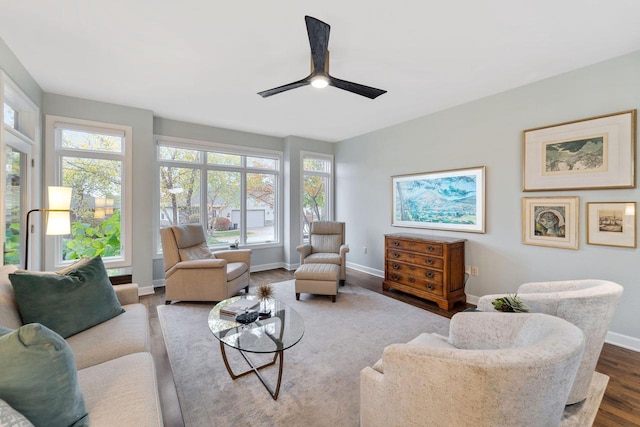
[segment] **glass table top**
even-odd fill
[[[208,318],[208,324],[211,331],[218,340],[229,346],[242,351],[256,353],[272,353],[285,350],[299,342],[304,334],[304,323],[299,314],[291,307],[275,299],[268,299],[266,308],[270,309],[271,316],[264,319],[259,319],[252,323],[246,325],[236,322],[234,317],[224,315],[220,313],[220,309],[241,299],[258,299],[253,295],[246,296],[236,296],[220,302],[210,312]]]

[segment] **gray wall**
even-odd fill
[[[635,269],[639,264],[638,249],[631,249],[586,245],[585,202],[639,201],[640,189],[584,191],[522,192],[522,130],[631,109],[640,108],[640,52],[628,55],[551,78],[339,143],[336,148],[337,216],[347,222],[347,239],[351,248],[348,259],[355,267],[377,274],[384,273],[383,235],[392,232],[414,232],[430,236],[443,235],[466,238],[466,264],[479,266],[479,277],[471,277],[467,283],[467,294],[478,296],[493,293],[514,292],[519,284],[526,282],[586,278],[612,279],[625,287],[624,295],[610,329],[616,333],[640,339],[640,324],[636,311],[640,301],[640,276]],[[486,165],[486,234],[465,233],[391,227],[390,177],[394,175],[463,168]],[[579,196],[579,250],[530,246],[521,244],[521,197],[564,196]]]
[[[43,91],[38,84],[1,38],[0,39],[0,67],[20,88],[34,103],[40,107],[42,106]]]

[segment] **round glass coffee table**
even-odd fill
[[[254,372],[274,399],[277,400],[281,383],[283,368],[283,352],[298,343],[304,334],[304,324],[302,318],[294,309],[275,299],[268,299],[267,304],[267,311],[270,311],[270,317],[259,319],[252,323],[244,325],[235,321],[235,316],[224,315],[220,310],[241,299],[255,300],[257,296],[250,295],[246,296],[236,296],[220,302],[210,312],[208,318],[208,324],[212,333],[219,341],[223,360],[226,368],[232,380]],[[225,347],[227,346],[238,350],[250,367],[247,371],[237,374],[233,372],[228,362]],[[260,373],[260,369],[273,365],[279,361],[277,383],[274,389],[268,384]],[[269,362],[257,367],[249,358],[247,353],[273,353],[275,357]]]

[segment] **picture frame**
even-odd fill
[[[587,207],[587,244],[596,245],[635,248],[637,247],[636,226],[636,202],[588,202]]]
[[[522,202],[522,244],[568,249],[578,249],[578,207],[579,197],[523,197]]]
[[[636,110],[629,110],[616,113],[526,130],[523,131],[523,191],[593,189],[635,188],[635,183]]]
[[[485,233],[485,166],[471,168],[392,176],[391,180],[392,192],[392,203],[391,226],[422,228],[481,233]]]

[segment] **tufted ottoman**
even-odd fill
[[[331,295],[334,303],[338,292],[340,267],[335,264],[309,263],[311,264],[303,264],[294,272],[296,298],[298,301],[302,292],[306,293],[326,295]]]

